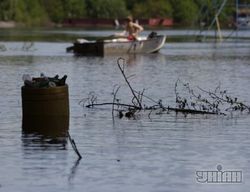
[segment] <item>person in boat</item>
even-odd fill
[[[138,34],[144,30],[143,27],[138,24],[133,22],[133,18],[130,16],[129,15],[126,19],[126,21],[125,30],[128,35],[127,34],[127,39],[130,40],[137,40]]]

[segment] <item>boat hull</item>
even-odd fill
[[[73,46],[67,49],[68,51],[72,50],[75,55],[92,56],[100,56],[116,54],[134,54],[153,53],[157,52],[164,46],[166,39],[166,37],[162,35],[157,35],[153,37],[152,37],[142,40],[131,41],[123,39],[124,40],[118,39],[108,40],[89,42],[75,42]]]

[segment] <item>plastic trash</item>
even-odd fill
[[[22,77],[23,81],[27,81],[25,80],[29,81],[32,81],[32,79],[30,75],[28,74],[24,74]]]
[[[24,82],[24,86],[26,87],[41,88],[49,88],[54,87],[67,85],[66,84],[67,75],[65,75],[61,78],[59,78],[59,75],[55,75],[54,77],[47,77],[43,72],[42,74],[41,72],[40,77],[32,77],[28,74],[24,74],[22,78]]]

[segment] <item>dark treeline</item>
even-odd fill
[[[15,21],[26,26],[42,26],[51,23],[61,23],[66,18],[123,18],[128,15],[132,15],[137,18],[173,18],[175,23],[183,25],[195,25],[204,20],[207,22],[213,18],[216,10],[217,10],[224,0],[0,0],[0,20],[5,21]],[[228,0],[227,5],[223,11],[220,20],[225,21],[231,18],[235,12],[235,4],[236,0]],[[239,0],[240,3],[250,3],[250,0]]]

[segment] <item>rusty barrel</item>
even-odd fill
[[[38,88],[28,87],[22,86],[22,105],[23,121],[22,128],[25,133],[36,133],[41,134],[45,136],[49,136],[53,137],[64,136],[66,135],[69,127],[69,102],[68,85],[63,85],[65,86],[61,86],[46,88]]]

